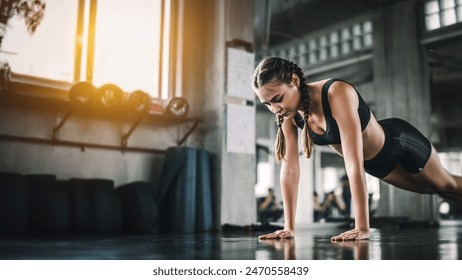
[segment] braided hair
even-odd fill
[[[268,83],[273,82],[290,84],[292,80],[292,75],[295,74],[299,77],[300,81],[299,89],[303,103],[304,117],[303,117],[305,124],[302,131],[303,147],[303,152],[306,158],[310,158],[313,150],[313,141],[309,129],[308,123],[310,99],[308,95],[308,89],[307,80],[304,75],[302,69],[294,62],[284,59],[276,57],[265,57],[257,66],[253,75],[253,82],[252,84],[254,91]],[[278,129],[274,149],[275,157],[277,161],[285,160],[286,147],[285,146],[285,137],[282,130],[283,116],[275,114],[275,119]]]

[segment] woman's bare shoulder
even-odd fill
[[[346,98],[354,100],[356,100],[356,91],[354,87],[350,84],[347,82],[340,80],[336,80],[338,81],[333,82],[330,86],[327,93],[329,97],[329,100],[332,100],[333,98],[338,99],[342,99]]]
[[[330,80],[332,78],[329,78],[325,79],[309,82],[308,85],[310,89],[311,97],[314,98],[314,96],[320,96],[323,87],[326,83],[326,82]]]

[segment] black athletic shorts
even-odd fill
[[[432,147],[430,141],[419,131],[409,123],[401,119],[394,118],[380,120],[379,122],[385,133],[385,142],[383,147],[379,153],[372,159],[364,162],[365,171],[369,174],[381,179],[390,173],[398,164],[410,173],[417,173],[421,171],[429,159],[431,154]]]

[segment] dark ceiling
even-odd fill
[[[269,25],[270,24],[268,39],[268,47],[275,46],[288,40],[300,38],[306,34],[330,25],[334,22],[339,22],[359,15],[372,10],[379,9],[384,5],[389,5],[401,0],[305,0],[272,0],[269,7],[270,13],[263,10],[257,10],[257,17],[264,17],[270,14]]]

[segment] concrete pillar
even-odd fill
[[[187,63],[183,65],[183,91],[190,97],[192,108],[199,110],[204,119],[204,123],[200,129],[202,136],[198,139],[204,148],[210,151],[212,156],[211,160],[214,194],[215,225],[228,224],[246,225],[256,222],[256,201],[254,193],[254,188],[256,181],[256,166],[255,155],[228,153],[226,149],[226,107],[225,103],[226,89],[226,80],[226,42],[237,39],[253,43],[253,1],[238,1],[226,0],[222,1],[206,0],[184,0],[185,12],[192,16],[193,21],[184,22],[185,35],[184,46],[185,59]],[[252,123],[256,120],[247,120]]]
[[[320,163],[320,152],[315,152],[311,159],[306,159],[303,154],[300,157],[300,181],[299,185],[296,220],[296,225],[303,224],[312,223],[314,220],[314,210],[313,203],[314,199],[313,192],[315,189],[315,180],[314,173],[315,165]]]
[[[379,119],[393,117],[398,117],[406,120],[416,126],[424,135],[429,136],[430,122],[429,82],[419,42],[417,25],[419,21],[416,1],[401,1],[394,5],[382,9],[375,20],[374,25],[374,53],[373,64],[374,74],[375,102],[382,105],[377,107],[376,116]],[[401,190],[392,186],[382,183],[379,216],[405,216],[415,220],[431,220],[433,216],[432,211],[432,198],[427,195],[421,195]]]

